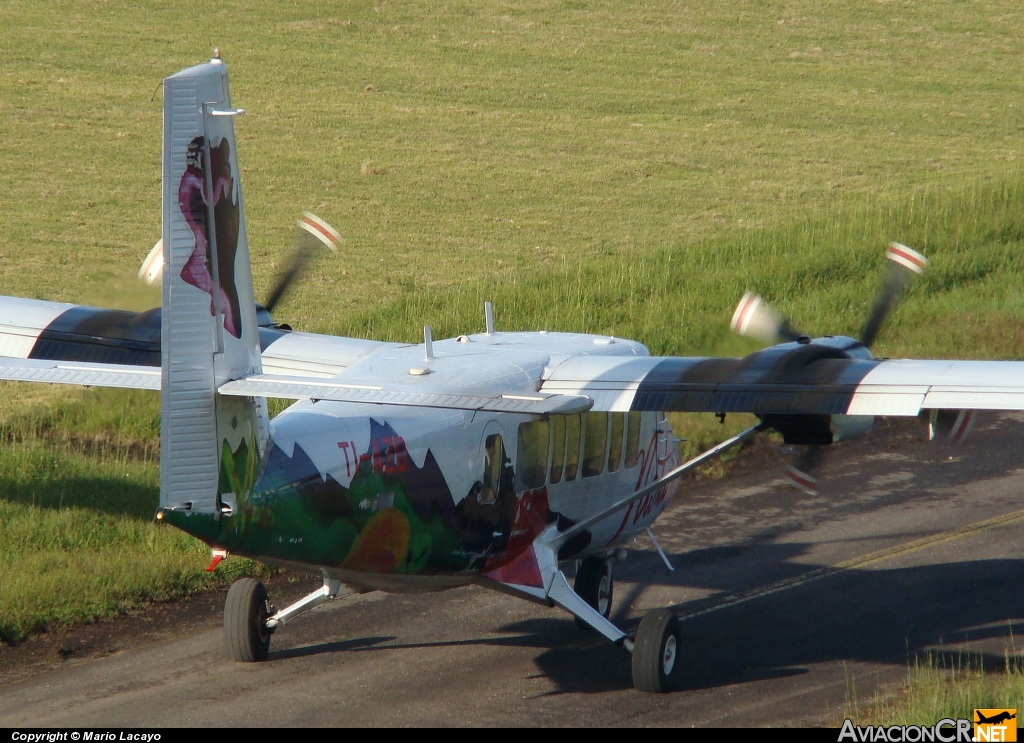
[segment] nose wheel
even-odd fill
[[[589,557],[582,560],[577,570],[573,588],[577,595],[606,619],[610,616],[613,596],[613,585],[611,561],[598,557]],[[582,628],[591,629],[587,623],[578,618],[576,623]]]

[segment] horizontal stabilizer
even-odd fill
[[[457,394],[440,392],[389,390],[376,386],[347,384],[331,380],[271,375],[253,375],[225,383],[218,389],[220,395],[325,400],[359,403],[382,404],[528,414],[569,414],[585,412],[593,405],[591,399],[585,396],[553,395],[538,393],[524,393],[492,395]]]
[[[161,387],[161,369],[148,366],[55,361],[36,359],[0,358],[0,380],[63,384],[155,390],[159,391]]]

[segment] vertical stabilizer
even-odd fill
[[[266,404],[262,398],[227,398],[215,394],[219,385],[262,369],[234,130],[235,109],[231,106],[226,65],[217,57],[209,63],[189,68],[164,80],[164,107],[162,217],[164,246],[162,348],[161,505],[175,512],[219,514],[232,511],[257,474],[268,431]]]

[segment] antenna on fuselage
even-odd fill
[[[424,327],[424,334],[425,356],[425,361],[431,361],[434,357],[432,350],[432,333],[430,325]]]
[[[490,336],[494,334],[493,304],[489,301],[485,301],[484,305],[485,315],[485,321],[486,335]]]

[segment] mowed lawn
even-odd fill
[[[499,328],[572,329],[635,337],[660,353],[743,353],[754,348],[727,333],[727,319],[744,289],[759,289],[810,333],[856,333],[868,309],[888,240],[900,240],[928,254],[934,270],[913,288],[879,341],[878,353],[1016,358],[1024,341],[1022,282],[1024,95],[1018,67],[1024,48],[1024,14],[1015,2],[534,2],[76,2],[4,2],[0,11],[0,293],[138,309],[158,303],[158,294],[135,283],[134,271],[160,234],[160,79],[221,49],[230,71],[234,103],[249,112],[236,122],[257,293],[265,293],[291,244],[296,216],[307,208],[328,220],[346,237],[343,252],[323,261],[275,313],[299,329],[412,340],[430,323],[438,337],[482,328],[482,300],[494,299]],[[206,585],[202,545],[149,523],[157,495],[155,396],[5,386],[0,389],[0,637],[12,641],[57,622],[87,621]],[[679,419],[706,439],[709,427]]]

